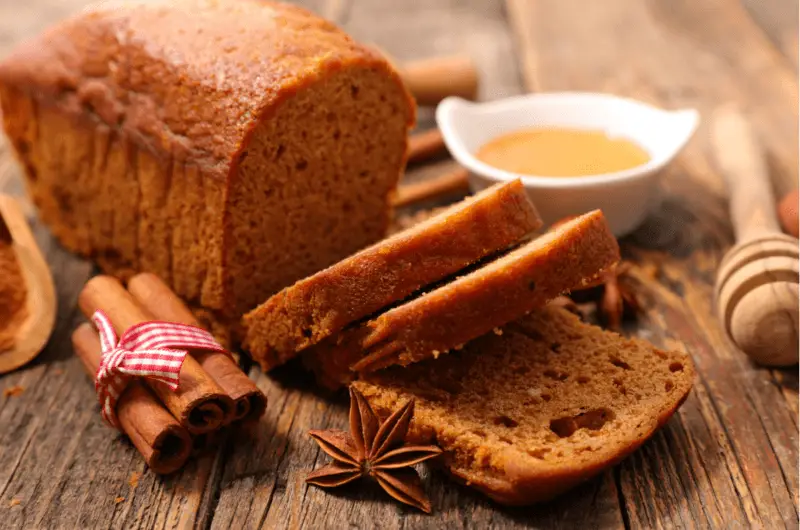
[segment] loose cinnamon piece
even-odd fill
[[[169,410],[191,434],[200,434],[218,429],[233,412],[234,405],[232,400],[192,356],[187,356],[180,371],[180,389],[173,391],[158,381],[145,380],[146,384],[150,387]],[[100,275],[90,279],[80,294],[78,302],[83,313],[89,318],[98,310],[104,310],[120,337],[131,326],[156,319],[152,314],[140,307],[119,281],[109,276]]]
[[[462,168],[458,168],[449,173],[417,183],[400,186],[394,199],[393,204],[396,208],[407,206],[414,203],[432,199],[451,194],[460,193],[469,193],[468,171]]]
[[[191,353],[202,367],[214,380],[234,401],[235,405],[232,420],[251,420],[259,418],[265,411],[267,401],[265,396],[230,357],[220,352],[196,351]],[[179,297],[156,275],[149,273],[142,273],[131,278],[128,284],[128,290],[141,307],[153,314],[157,319],[199,327],[202,327],[192,313]]]
[[[117,416],[124,431],[152,470],[160,474],[172,473],[182,467],[190,455],[193,441],[188,433],[147,388],[138,381],[132,381],[121,395],[117,403]],[[89,323],[84,323],[76,329],[72,336],[74,351],[83,364],[88,375],[93,378],[99,367],[101,358],[101,347],[98,335]]]
[[[437,127],[430,130],[410,135],[408,142],[408,163],[414,163],[424,161],[433,157],[445,150],[445,145],[442,133]]]

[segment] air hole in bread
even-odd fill
[[[550,344],[550,350],[554,353],[559,353],[561,345],[561,344],[557,342],[553,342],[555,343]]]
[[[679,362],[674,362],[669,365],[670,372],[671,371],[672,372],[683,371],[683,364]]]
[[[553,397],[549,394],[544,393],[540,395],[542,396],[541,397],[544,401],[549,402],[552,398]]]
[[[551,379],[555,380],[562,381],[566,380],[569,376],[568,374],[549,369],[543,372],[545,376]]]
[[[674,384],[673,382],[668,380],[665,384],[665,391],[669,392],[670,391],[674,388]]]
[[[499,415],[492,420],[495,425],[501,425],[508,428],[513,428],[518,427],[519,423],[513,419],[505,415]]]
[[[576,380],[579,384],[585,384],[589,382],[590,380],[590,378],[586,376],[578,376]]]
[[[280,144],[277,149],[274,158],[274,160],[278,160],[283,154],[285,151],[285,146],[286,145]]]
[[[660,358],[666,360],[667,356],[668,355],[664,352],[660,350],[654,350],[655,354]]]
[[[527,453],[531,456],[535,458],[543,460],[544,459],[546,454],[550,452],[550,448],[538,448],[540,449],[531,450],[527,450]]]
[[[625,370],[630,370],[631,366],[627,363],[615,356],[611,356],[609,359],[612,364],[617,367],[621,368]]]
[[[623,395],[627,395],[627,390],[624,385],[620,379],[614,378],[613,383],[619,390]]]
[[[333,135],[333,137],[335,140],[339,140],[341,137],[341,131],[337,130],[336,130]]]
[[[484,438],[486,437],[486,433],[484,430],[480,429],[476,429],[471,431],[472,433],[473,434],[479,437]]]
[[[506,437],[499,437],[499,440],[503,443],[510,445],[513,443],[512,440]]]
[[[307,328],[303,328],[302,331],[303,336],[307,338],[313,337],[312,336],[313,334],[311,329]]]
[[[358,86],[352,85],[351,86],[351,95],[353,99],[356,99],[358,97],[359,91],[360,90]]]
[[[615,418],[612,410],[605,408],[598,408],[573,416],[555,419],[550,421],[550,429],[560,437],[565,438],[570,436],[580,429],[587,429],[595,431],[599,430],[609,421]]]
[[[308,165],[308,163],[306,160],[302,159],[303,160],[298,161],[295,167],[297,171],[302,171],[306,169]]]
[[[536,283],[534,281],[530,281],[528,285],[529,290],[534,291],[536,287]]]

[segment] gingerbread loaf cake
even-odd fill
[[[372,246],[284,289],[245,316],[245,347],[264,369],[268,370],[292,358],[302,350],[341,331],[346,326],[407,297],[421,288],[459,271],[481,259],[507,249],[541,226],[541,220],[518,179],[508,183],[496,185],[449,208],[444,212]]]
[[[411,398],[417,400],[408,443],[436,443],[445,451],[443,466],[457,479],[504,504],[517,505],[546,501],[601,472],[634,451],[668,420],[690,392],[695,374],[690,357],[682,352],[660,350],[643,341],[632,340],[584,323],[564,309],[548,306],[503,327],[501,334],[490,333],[439,359],[431,359],[406,367],[395,367],[363,375],[353,385],[362,392],[376,413],[385,418]]]
[[[348,382],[356,372],[369,372],[396,364],[405,365],[461,348],[467,342],[525,314],[593,278],[619,260],[619,248],[601,212],[597,210],[564,223],[505,255],[469,273],[389,310],[369,321],[343,332],[336,338],[311,349],[305,356],[304,363],[313,370],[324,385],[331,387]]]
[[[299,7],[258,0],[181,0],[171,1],[103,3],[86,10],[19,47],[0,64],[0,103],[6,132],[26,172],[30,192],[42,218],[65,247],[96,260],[104,271],[123,278],[141,270],[156,273],[187,301],[233,321],[286,286],[382,238],[391,218],[390,200],[404,166],[408,130],[415,120],[414,104],[396,71],[377,53],[357,43],[332,24]]]

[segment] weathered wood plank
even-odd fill
[[[665,178],[666,200],[660,212],[622,246],[642,267],[657,265],[661,274],[656,282],[641,271],[637,272],[646,301],[646,315],[635,332],[659,344],[692,352],[700,374],[694,392],[674,420],[643,449],[619,467],[620,488],[630,526],[724,527],[737,523],[774,528],[797,525],[797,399],[775,382],[796,380],[794,373],[759,369],[726,341],[715,319],[711,302],[715,268],[732,239],[721,182],[710,160],[707,134],[704,127]],[[599,2],[509,0],[508,7],[516,32],[525,80],[530,90],[600,90],[636,97],[669,107],[697,106],[705,116],[718,104],[735,100],[749,110],[778,174],[778,190],[797,185],[797,83],[795,73],[736,2],[724,1],[631,3],[622,1]]]
[[[786,57],[790,66],[796,70],[798,69],[798,37],[797,24],[799,16],[798,9],[798,2],[790,0],[741,0],[744,7],[750,14],[753,19],[763,30],[773,43]]]
[[[440,471],[421,470],[436,511],[431,517],[399,507],[377,487],[358,486],[334,492],[305,487],[304,474],[328,461],[304,433],[310,428],[346,427],[346,397],[320,395],[304,372],[294,365],[267,376],[255,370],[251,374],[271,399],[267,415],[251,432],[232,433],[216,454],[200,459],[175,476],[162,479],[145,470],[133,447],[101,424],[89,381],[71,355],[68,335],[80,318],[74,308],[77,292],[91,273],[90,265],[60,250],[43,228],[36,229],[54,271],[59,292],[59,323],[48,349],[30,366],[0,378],[0,388],[24,387],[22,395],[0,398],[0,503],[5,527],[225,528],[232,527],[355,527],[554,528],[797,526],[797,373],[756,368],[725,341],[714,319],[710,303],[714,269],[731,239],[720,180],[711,163],[704,128],[665,179],[666,201],[655,218],[624,243],[624,251],[642,267],[634,269],[647,308],[638,325],[628,330],[662,345],[691,351],[701,372],[694,393],[670,424],[625,463],[552,503],[528,509],[502,509],[468,488],[453,485]],[[387,4],[372,0],[309,0],[301,3],[344,25],[358,39],[378,44],[400,60],[465,51],[474,57],[482,76],[481,97],[493,98],[522,92],[515,53],[523,55],[522,70],[531,90],[580,89],[615,91],[669,106],[696,105],[706,112],[724,100],[745,103],[764,140],[780,187],[797,186],[797,81],[787,57],[796,34],[776,13],[777,0],[762,4],[744,0],[745,8],[731,0],[634,3],[612,0],[600,4],[570,0],[508,1],[508,13],[518,32],[512,41],[504,12],[497,2],[420,0]],[[81,6],[87,0],[37,0],[0,5],[0,57],[17,41]],[[0,190],[23,193],[16,169],[0,141]],[[421,127],[431,126],[431,112],[422,112]],[[133,473],[141,473],[135,488],[129,483]],[[408,177],[424,178],[430,167]],[[644,271],[657,268],[657,282]]]

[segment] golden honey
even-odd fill
[[[477,158],[490,165],[503,170],[525,175],[561,177],[590,176],[626,170],[647,163],[650,159],[649,154],[641,147],[632,141],[622,138],[609,137],[604,131],[560,128],[536,128],[516,131],[499,136],[484,144],[477,153]]]

